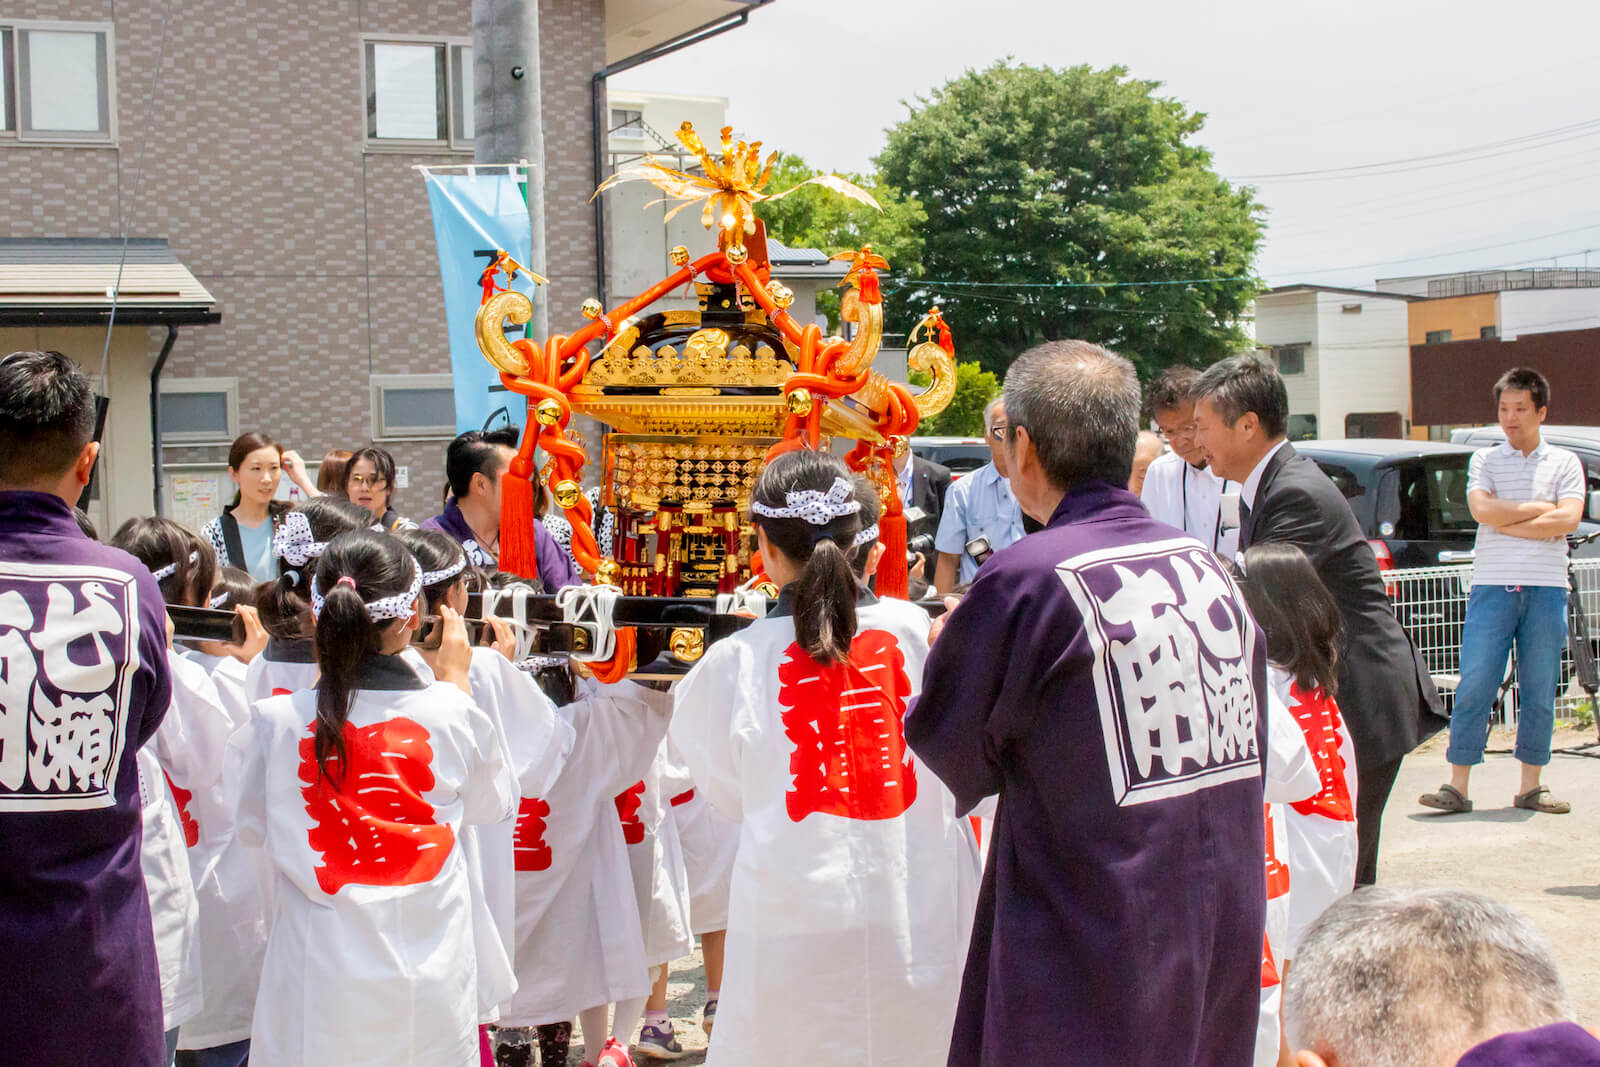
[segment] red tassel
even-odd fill
[[[876,572],[876,589],[878,595],[903,599],[908,598],[909,576],[907,561],[907,523],[902,513],[882,516],[879,521],[880,541],[885,550]]]
[[[535,501],[532,464],[519,456],[513,460],[502,482],[502,505],[500,523],[500,544],[499,569],[526,579],[538,579],[538,569],[534,533]]]

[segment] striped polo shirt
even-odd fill
[[[1473,454],[1469,468],[1468,491],[1486,490],[1498,499],[1509,502],[1546,501],[1553,503],[1572,498],[1585,499],[1586,485],[1582,464],[1574,453],[1541,441],[1526,457],[1508,442],[1480,449]],[[1487,525],[1479,524],[1475,548],[1473,585],[1566,587],[1568,551],[1565,537],[1534,540],[1506,535]]]

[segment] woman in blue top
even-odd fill
[[[303,462],[295,452],[286,450],[264,433],[252,432],[240,436],[231,445],[228,458],[229,473],[238,488],[234,500],[222,514],[210,522],[200,531],[216,552],[219,567],[231,566],[248,572],[257,582],[274,580],[279,575],[272,548],[273,533],[290,506],[288,502],[274,499],[284,473],[308,498],[321,495],[307,477]]]

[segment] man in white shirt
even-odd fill
[[[1449,812],[1471,811],[1468,784],[1471,767],[1482,762],[1489,729],[1489,712],[1515,642],[1519,699],[1515,756],[1521,763],[1521,787],[1513,802],[1517,808],[1560,814],[1570,812],[1570,803],[1554,799],[1540,781],[1542,768],[1550,762],[1556,690],[1567,627],[1568,551],[1566,536],[1578,528],[1587,488],[1581,463],[1573,453],[1543,442],[1539,428],[1546,418],[1550,385],[1535,369],[1515,368],[1503,374],[1493,389],[1505,442],[1475,451],[1469,466],[1468,503],[1478,526],[1472,584],[1462,636],[1460,683],[1456,689],[1447,754],[1452,782],[1420,798],[1422,805]]]
[[[1231,560],[1238,550],[1239,485],[1217,475],[1197,440],[1192,389],[1201,372],[1191,367],[1174,365],[1157,377],[1148,390],[1147,405],[1171,451],[1152,462],[1146,473],[1140,496],[1147,510],[1157,520],[1186,531],[1223,557]]]
[[[937,593],[945,594],[959,584],[970,583],[988,557],[1020,539],[1025,532],[1020,508],[1009,486],[1004,444],[1007,425],[1003,400],[998,398],[990,403],[984,412],[986,439],[991,455],[991,462],[954,482],[947,493],[935,541],[938,556],[934,584]]]

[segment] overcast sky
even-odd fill
[[[963,72],[1005,58],[1053,66],[1121,64],[1209,118],[1199,136],[1227,178],[1360,166],[1489,146],[1468,154],[1377,169],[1372,175],[1251,180],[1270,212],[1259,268],[1272,285],[1296,281],[1368,287],[1376,277],[1519,265],[1560,266],[1600,265],[1600,0],[1347,0],[1340,4],[1285,0],[1116,0],[1110,3],[1024,0],[779,0],[753,13],[746,27],[616,77],[621,88],[726,97],[735,129],[829,169],[865,169],[908,103]],[[1498,143],[1582,123],[1589,125],[1508,145]]]

